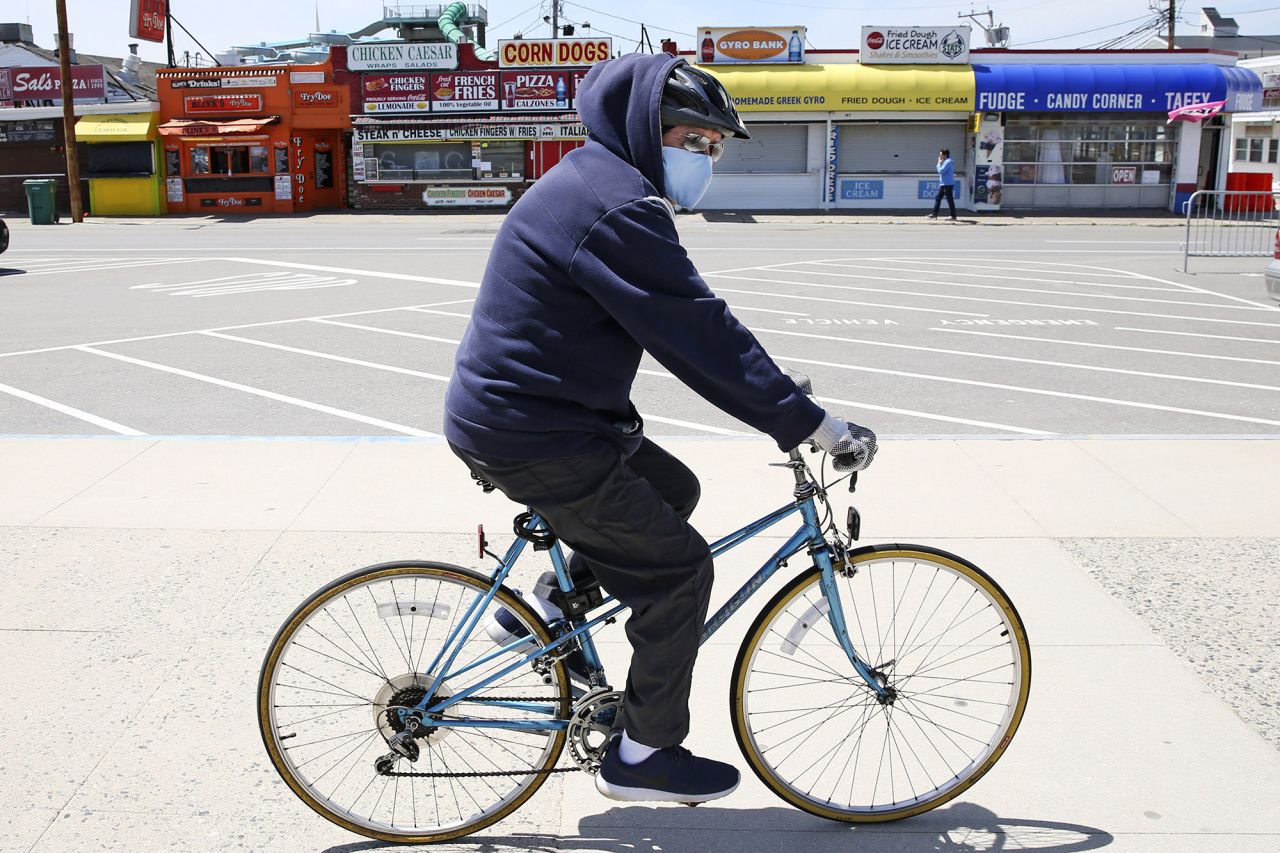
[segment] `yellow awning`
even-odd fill
[[[927,66],[915,65],[869,66],[857,64],[839,64],[792,67],[766,66],[736,69],[723,66],[701,66],[721,80],[735,100],[738,110],[743,112],[778,111],[973,111],[975,98],[975,80],[971,66]]]
[[[124,141],[145,141],[155,136],[155,125],[158,113],[146,113],[84,116],[76,123],[76,136],[78,140],[90,142]]]

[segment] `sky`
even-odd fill
[[[862,25],[941,25],[962,23],[957,14],[989,6],[933,0],[799,0],[708,0],[678,4],[645,0],[588,0],[587,5],[562,0],[562,19],[578,24],[591,23],[591,35],[613,35],[615,50],[634,51],[643,21],[656,49],[662,37],[674,37],[681,49],[693,49],[697,26],[807,26],[810,48],[856,48]],[[314,30],[318,13],[321,31],[351,32],[382,18],[382,0],[170,0],[175,19],[191,31],[194,40],[175,28],[175,43],[180,62],[184,51],[205,53],[195,40],[217,53],[233,45],[292,40]],[[1013,48],[1079,48],[1124,35],[1153,16],[1148,0],[1004,0],[991,4],[997,23],[1010,27]],[[118,56],[127,52],[130,0],[67,0],[69,25],[79,52]],[[550,13],[552,0],[479,0],[487,7],[490,21],[489,47],[521,30],[526,37],[549,37],[551,28],[541,18]],[[37,44],[52,49],[56,38],[55,0],[0,0],[0,22],[31,22]],[[1238,18],[1242,35],[1280,34],[1280,0],[1241,0],[1215,3],[1221,14]],[[1199,32],[1200,2],[1180,0],[1179,32]],[[143,41],[140,52],[145,59],[164,62],[164,46]],[[973,45],[983,46],[982,34],[975,26]],[[395,36],[389,29],[381,37]]]

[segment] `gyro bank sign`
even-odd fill
[[[970,27],[950,26],[934,27],[928,26],[863,26],[859,61],[864,64],[969,64]]]

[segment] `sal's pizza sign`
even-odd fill
[[[60,67],[53,66],[23,67],[8,67],[9,95],[3,99],[18,102],[38,101],[43,102],[48,101],[55,105],[62,104],[62,79]],[[74,101],[78,103],[106,102],[106,75],[104,65],[80,65],[72,67],[72,88]]]
[[[609,59],[612,54],[612,38],[593,38],[589,39],[520,39],[499,41],[499,66],[505,68],[587,66]]]

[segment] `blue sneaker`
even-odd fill
[[[595,781],[596,789],[607,798],[622,801],[657,801],[695,804],[724,797],[736,790],[740,782],[740,775],[737,769],[728,764],[695,756],[687,749],[677,746],[660,749],[645,760],[636,764],[626,764],[619,756],[619,737],[610,741]]]

